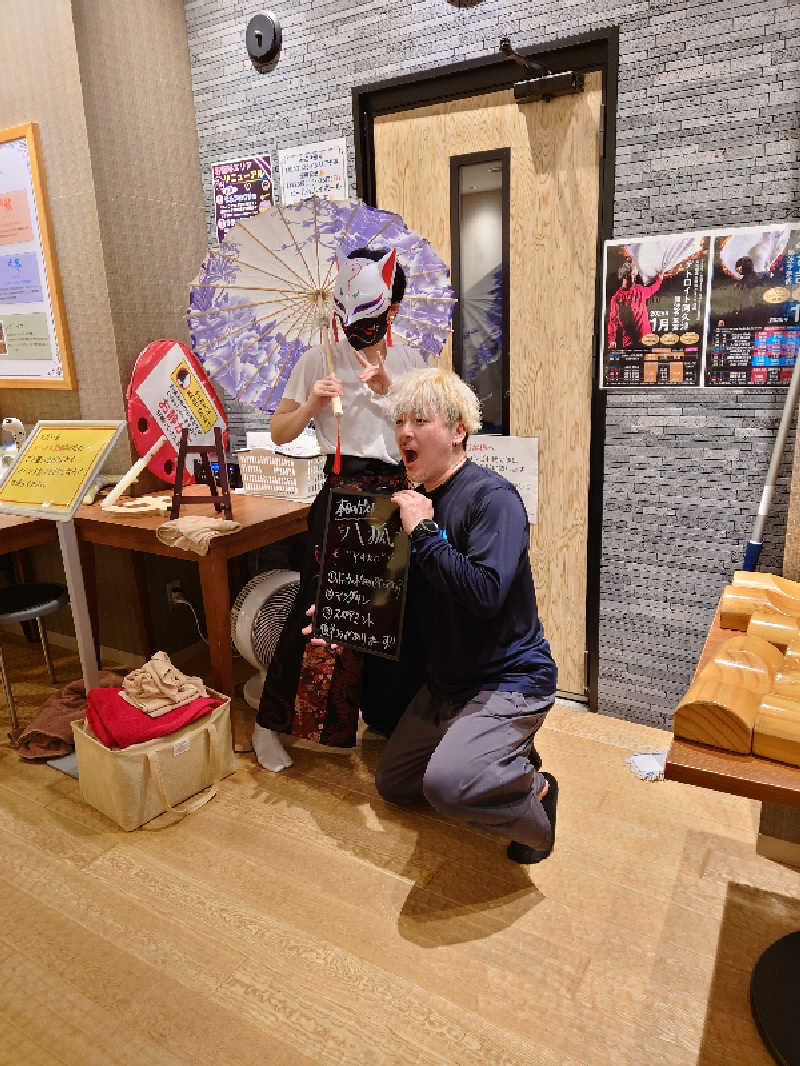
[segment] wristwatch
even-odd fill
[[[432,519],[425,518],[419,521],[410,534],[410,538],[413,540],[419,539],[424,536],[435,535],[439,535],[439,525]]]

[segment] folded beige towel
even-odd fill
[[[206,555],[212,538],[218,535],[235,532],[241,528],[241,523],[219,518],[199,516],[184,516],[164,523],[156,529],[156,536],[162,543],[188,551],[193,551],[201,555]]]
[[[143,666],[129,673],[124,679],[120,695],[128,702],[152,717],[157,717],[195,700],[207,696],[207,691],[202,678],[185,675],[174,666],[166,653],[159,650]]]

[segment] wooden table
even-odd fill
[[[168,519],[163,515],[123,516],[106,514],[97,503],[79,507],[75,520],[95,641],[98,646],[99,622],[98,618],[94,545],[103,545],[130,550],[138,558],[137,553],[155,554],[196,562],[199,569],[211,664],[211,685],[225,694],[232,694],[233,684],[230,614],[231,600],[228,573],[228,561],[247,552],[304,531],[310,504],[259,496],[232,494],[233,519],[242,525],[239,531],[214,537],[205,556],[163,545],[156,537],[155,529]],[[182,515],[216,516],[211,502],[182,509]],[[194,486],[189,491],[211,498],[205,486]],[[146,577],[140,564],[136,569],[138,585],[142,585]]]
[[[665,767],[665,778],[757,800],[776,807],[800,809],[800,768],[755,756],[733,753],[673,737]],[[797,1004],[800,1000],[800,931],[781,938],[766,949],[756,963],[751,975],[750,998],[753,1017],[766,1046],[778,1063],[797,1064],[800,1045],[800,1023],[797,1017]],[[720,645],[736,633],[720,628],[718,611],[709,632],[695,672],[699,672]]]
[[[54,521],[40,518],[30,518],[0,513],[0,554],[15,552],[40,545],[45,543],[57,541],[57,529]]]

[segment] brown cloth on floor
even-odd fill
[[[192,551],[204,556],[207,554],[211,539],[216,536],[241,530],[241,524],[227,519],[201,516],[185,516],[165,522],[156,529],[157,539],[163,543],[187,551]]]
[[[173,665],[166,652],[158,651],[142,666],[130,672],[123,682],[121,695],[128,703],[154,718],[208,695],[202,678],[183,674]]]
[[[71,723],[85,717],[88,702],[82,679],[73,681],[48,697],[28,726],[16,728],[9,733],[11,745],[19,749],[20,758],[29,761],[51,759],[71,753],[74,749],[74,744]],[[102,671],[99,676],[98,687],[121,687],[125,675],[116,671]]]

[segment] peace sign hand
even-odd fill
[[[391,379],[385,367],[384,358],[379,348],[376,349],[377,363],[373,364],[366,359],[359,350],[353,349],[357,359],[364,369],[360,375],[360,380],[366,384],[376,395],[383,396],[387,394],[391,385]]]

